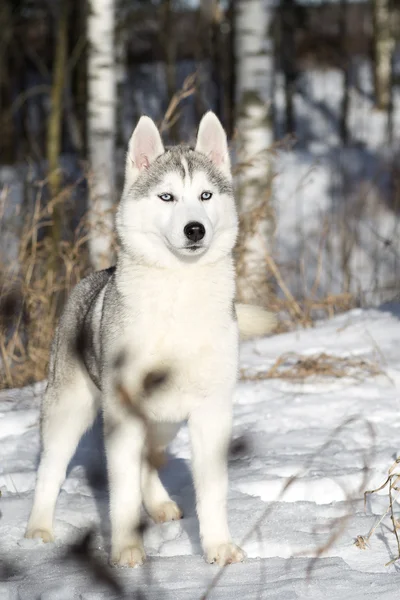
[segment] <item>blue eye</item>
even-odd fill
[[[166,193],[164,193],[160,195],[159,194],[159,198],[164,201],[166,202],[170,202],[174,200],[174,198],[172,194]]]
[[[207,191],[204,191],[201,195],[200,197],[202,201],[203,200],[206,201],[206,200],[210,200],[212,196],[212,193]]]

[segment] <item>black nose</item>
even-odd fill
[[[189,222],[184,228],[184,233],[189,240],[196,242],[202,239],[205,235],[205,227],[201,223],[197,222]]]

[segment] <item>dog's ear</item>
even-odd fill
[[[164,152],[164,148],[159,131],[152,119],[146,116],[142,116],[139,121],[133,133],[129,142],[126,164],[126,175],[138,175],[143,169],[147,169],[154,160]]]
[[[200,123],[195,150],[204,154],[223,172],[230,177],[230,164],[229,153],[226,134],[219,120],[215,114],[210,111],[204,115]]]

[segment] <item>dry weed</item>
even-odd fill
[[[0,388],[18,387],[42,380],[46,377],[50,345],[60,310],[71,290],[90,269],[86,244],[88,237],[88,229],[84,218],[75,231],[56,245],[50,234],[52,225],[52,217],[56,203],[66,207],[72,188],[67,188],[43,207],[39,191],[32,214],[26,214],[20,235],[18,256],[15,265],[0,261]]]
[[[389,504],[387,509],[374,525],[366,536],[357,536],[355,543],[355,545],[360,548],[364,547],[358,542],[360,538],[365,546],[366,546],[377,528],[387,515],[389,512],[392,523],[392,531],[395,537],[397,546],[397,556],[384,565],[388,566],[400,560],[400,539],[399,535],[400,523],[394,512],[394,502],[397,501],[400,495],[400,472],[399,468],[400,464],[400,457],[397,457],[388,472],[388,476],[383,484],[374,490],[367,490],[364,494],[364,504],[366,507],[366,500],[368,495],[376,493],[387,487],[388,491]],[[392,492],[396,492],[395,496]]]
[[[306,356],[302,356],[295,353],[285,353],[276,359],[274,363],[268,370],[252,373],[245,370],[241,370],[241,380],[256,381],[279,378],[295,381],[302,381],[310,377],[335,378],[349,377],[362,378],[379,375],[383,373],[380,367],[366,359],[350,357],[343,357],[331,355],[324,353]]]
[[[161,133],[163,133],[175,125],[179,118],[178,108],[182,101],[195,93],[196,89],[196,85],[197,73],[193,73],[186,77],[183,83],[182,88],[175,93],[171,99],[159,128]]]
[[[277,332],[287,331],[299,326],[304,327],[312,326],[316,319],[331,318],[336,314],[347,311],[360,305],[360,298],[346,287],[341,292],[331,293],[321,290],[323,273],[330,270],[326,247],[330,239],[335,236],[335,223],[326,217],[321,220],[321,232],[316,253],[313,249],[311,262],[303,255],[294,259],[296,273],[300,268],[303,278],[303,291],[295,293],[291,288],[290,280],[296,281],[287,265],[279,263],[275,254],[275,238],[279,224],[276,218],[275,209],[271,201],[272,183],[275,176],[272,174],[270,187],[256,205],[250,209],[239,211],[239,234],[235,252],[236,270],[238,281],[242,283],[238,291],[247,298],[253,296],[253,301],[267,307],[280,316]],[[260,247],[264,247],[265,274],[264,281],[269,289],[262,297],[259,282],[250,282],[246,275],[246,240],[256,237]],[[257,160],[257,155],[236,165],[233,171],[234,176],[239,175]],[[293,145],[293,140],[289,139],[276,143],[266,152],[272,157],[283,147]],[[261,219],[267,219],[270,239],[260,238],[259,223]],[[303,184],[303,179],[311,174],[316,165],[312,165],[308,172],[298,183],[299,189]],[[310,287],[306,283],[312,267],[314,273]],[[306,278],[305,264],[309,265]],[[304,239],[304,247],[310,249]]]
[[[360,549],[364,550],[368,548],[369,547],[367,539],[363,536],[362,535],[358,535],[355,540],[354,545]]]

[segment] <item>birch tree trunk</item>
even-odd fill
[[[374,31],[373,37],[374,51],[374,71],[376,104],[377,108],[388,111],[391,101],[392,59],[395,46],[395,42],[391,26],[391,15],[390,4],[391,0],[372,0],[373,21]]]
[[[265,257],[271,250],[274,227],[274,221],[271,196],[271,168],[268,151],[273,142],[272,110],[273,63],[274,65],[273,46],[270,32],[274,10],[274,0],[237,0],[235,19],[235,47],[237,76],[236,85],[237,115],[237,156],[239,164],[238,183],[238,197],[241,221],[240,234],[237,250],[237,293],[240,301],[267,305],[269,289],[268,274]]]
[[[92,264],[96,269],[107,267],[113,260],[112,246],[114,221],[113,214],[115,187],[115,166],[114,162],[116,125],[116,66],[114,46],[115,0],[92,0],[88,17],[88,147],[91,173],[90,178],[90,197],[89,214],[90,230],[89,251]]]

